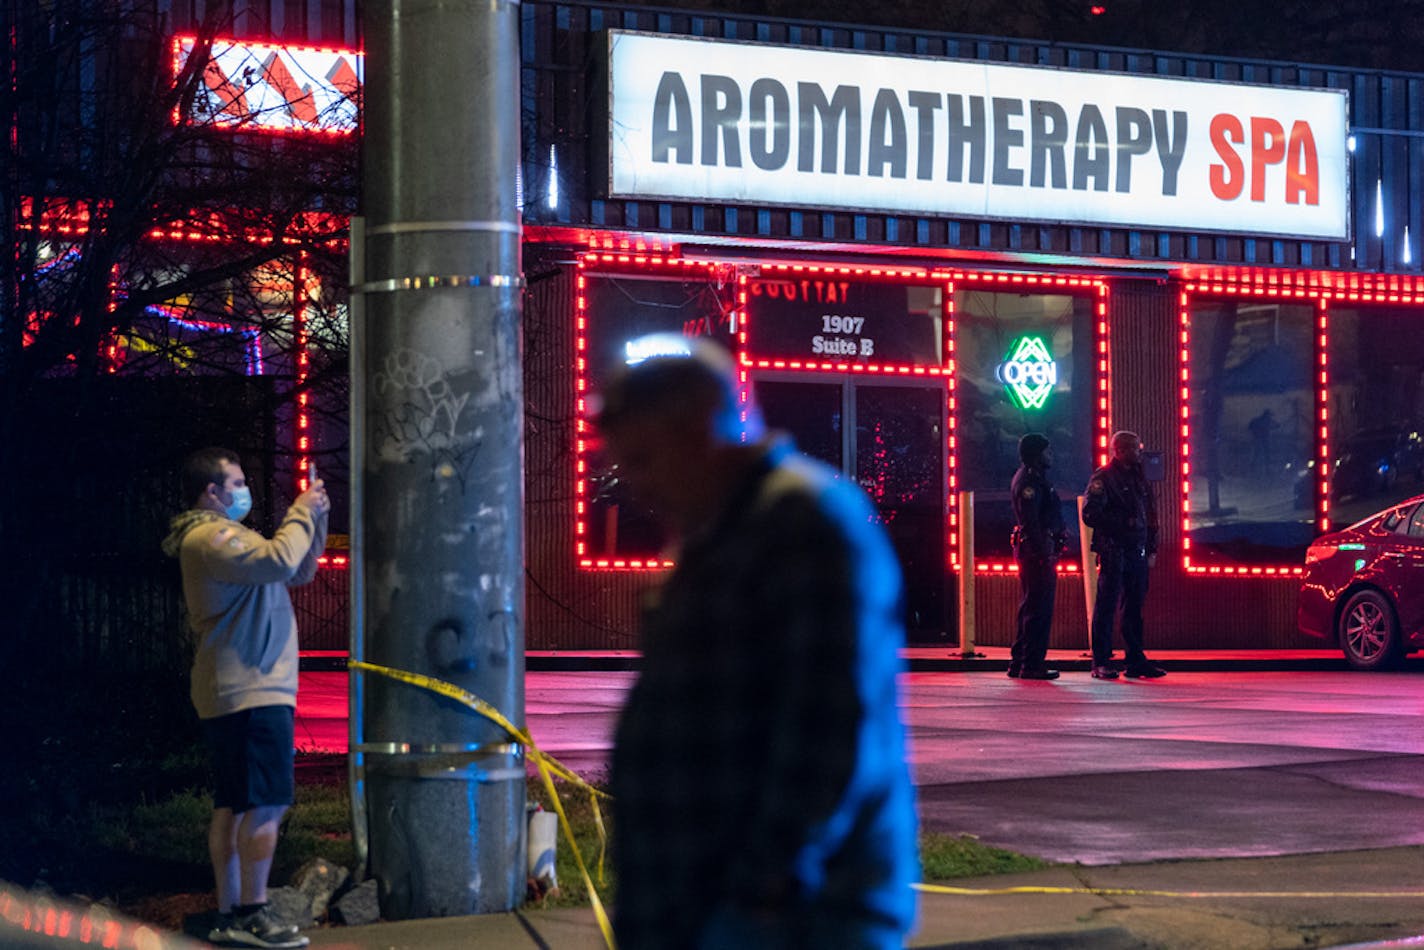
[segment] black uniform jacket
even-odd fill
[[[1140,465],[1127,465],[1115,460],[1094,472],[1088,484],[1083,510],[1083,521],[1094,529],[1092,548],[1095,552],[1118,548],[1140,548],[1148,555],[1156,553],[1158,534],[1158,522],[1152,490]]]
[[[1017,527],[1014,537],[1015,551],[1021,555],[1041,559],[1057,559],[1065,533],[1060,498],[1042,470],[1022,464],[1015,473],[1011,486],[1012,502]]]

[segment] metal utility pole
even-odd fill
[[[524,723],[523,406],[521,351],[521,228],[516,193],[519,146],[519,5],[507,0],[379,0],[367,4],[365,18],[364,269],[355,275],[353,325],[354,444],[360,446],[355,564],[363,605],[352,653],[374,663],[455,683],[494,705],[516,725]],[[523,752],[494,724],[424,689],[364,674],[364,734],[352,750],[364,757],[370,874],[377,879],[383,916],[397,919],[506,911],[521,903],[525,884],[525,780]]]

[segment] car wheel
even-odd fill
[[[1350,666],[1355,669],[1368,671],[1388,668],[1398,658],[1400,651],[1397,621],[1390,600],[1376,590],[1367,589],[1356,592],[1349,598],[1340,614],[1337,630],[1339,643]]]

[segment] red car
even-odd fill
[[[1343,651],[1349,664],[1357,670],[1385,669],[1409,652],[1424,649],[1424,494],[1379,512],[1349,527],[1317,538],[1307,552],[1305,577],[1298,595],[1298,627],[1304,633],[1333,640]]]

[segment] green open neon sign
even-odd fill
[[[1041,409],[1057,383],[1057,367],[1043,337],[1035,336],[1024,336],[1015,341],[1006,360],[997,366],[996,376],[1006,387],[1012,401],[1019,407],[1025,409]]]

